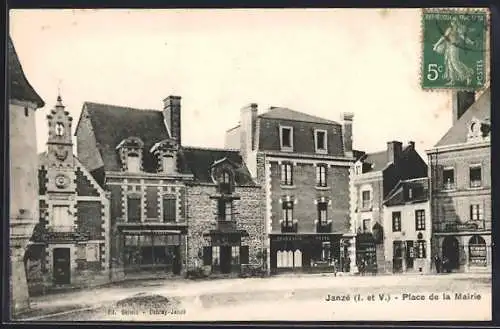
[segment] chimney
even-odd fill
[[[169,96],[163,100],[164,103],[163,114],[166,126],[171,135],[170,137],[176,140],[179,146],[181,145],[181,104],[180,106],[181,96]]]
[[[256,147],[255,142],[255,132],[257,116],[258,109],[258,105],[255,103],[251,103],[241,109],[240,114],[240,152],[244,161],[248,166],[249,162],[249,158],[251,151],[255,150]]]
[[[342,121],[342,137],[343,143],[344,153],[346,157],[353,157],[353,138],[352,134],[353,132],[353,126],[352,128],[354,114],[353,113],[349,113],[345,112],[347,113],[342,113],[341,117]]]
[[[399,159],[401,155],[402,151],[402,143],[398,141],[390,141],[392,142],[387,142],[387,162],[390,163],[396,163]]]
[[[408,146],[414,149],[415,149],[415,142],[413,141],[409,141],[408,144]]]
[[[459,91],[454,93],[453,94],[452,99],[453,117],[452,121],[454,125],[460,118],[475,101],[475,91]]]

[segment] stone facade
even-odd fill
[[[453,125],[437,144],[431,149],[427,151],[429,158],[429,175],[431,179],[431,205],[433,232],[432,241],[432,250],[433,256],[448,261],[443,266],[443,270],[465,272],[485,271],[491,273],[492,254],[491,249],[492,207],[491,192],[491,144],[490,137],[491,125],[490,121],[491,99],[489,88],[471,105],[470,99],[461,104],[460,92],[455,94],[453,100]]]
[[[188,269],[195,269],[203,266],[203,247],[211,247],[211,238],[206,233],[217,229],[218,223],[218,219],[217,215],[218,211],[217,200],[212,197],[218,194],[216,184],[189,184],[187,188],[188,210],[188,221],[189,225],[188,238]],[[249,254],[249,260],[248,264],[252,266],[261,266],[262,260],[259,256],[263,249],[263,244],[265,236],[264,231],[263,210],[264,212],[264,196],[261,186],[237,186],[234,193],[240,198],[234,201],[233,210],[236,231],[237,230],[247,231],[248,235],[241,238],[241,245],[248,246]]]

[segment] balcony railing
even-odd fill
[[[43,240],[48,241],[52,241],[56,240],[59,241],[82,240],[88,240],[90,237],[90,232],[87,231],[83,232],[77,229],[73,226],[49,226],[46,230],[42,235]]]
[[[217,223],[217,230],[221,231],[222,232],[232,231],[236,230],[237,227],[236,222],[235,220],[218,220]]]
[[[283,221],[282,219],[281,224],[281,232],[284,233],[296,233],[298,230],[298,222],[297,220],[293,220]]]
[[[491,223],[480,221],[470,221],[465,223],[455,222],[449,222],[435,223],[433,226],[433,230],[440,233],[453,232],[479,231],[487,230],[491,230]]]
[[[333,222],[329,221],[326,222],[316,221],[316,232],[319,233],[331,233],[332,229],[332,223]]]

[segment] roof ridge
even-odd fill
[[[102,106],[119,108],[126,109],[143,111],[162,112],[161,110],[146,108],[130,107],[132,106],[119,105],[106,103],[91,101],[84,101],[84,105],[88,104]]]
[[[279,118],[272,118],[265,116],[276,110],[285,110],[300,115],[309,117],[318,121],[321,121],[325,123],[332,124],[340,125],[340,123],[336,121],[319,116],[305,112],[292,109],[288,107],[280,106],[275,106],[277,107],[270,106],[268,110],[258,115],[259,118],[262,117],[269,119],[281,119]],[[309,122],[315,123],[316,122],[305,120],[307,119],[294,119],[294,121]],[[288,118],[284,118],[282,119],[286,119]]]

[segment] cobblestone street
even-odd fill
[[[428,320],[489,320],[491,316],[491,277],[486,274],[452,274],[424,276],[413,275],[393,276],[335,277],[331,275],[311,275],[283,276],[260,279],[239,279],[200,281],[156,281],[125,283],[119,286],[47,296],[34,299],[32,307],[40,309],[59,306],[63,309],[72,305],[81,307],[80,311],[61,312],[52,316],[43,316],[27,319],[33,321],[109,320],[134,321],[198,321],[305,320]],[[432,293],[439,300],[429,300]]]

